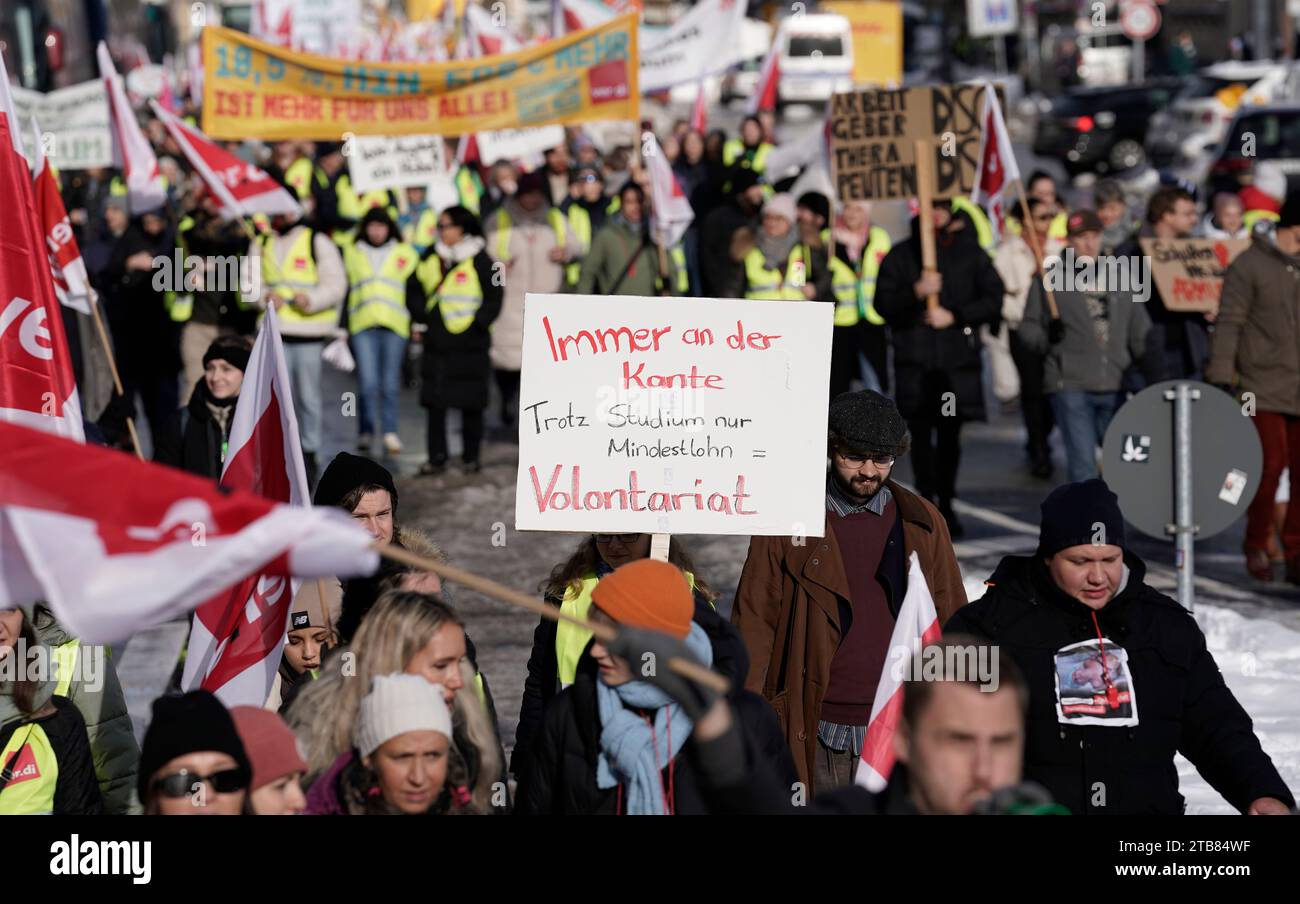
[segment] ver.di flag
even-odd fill
[[[1006,215],[1003,198],[1004,193],[1013,181],[1021,178],[1012,145],[993,86],[988,84],[984,94],[984,120],[976,174],[971,199],[987,211],[997,241],[1005,232]]]
[[[855,782],[876,794],[884,790],[895,762],[894,739],[902,712],[904,671],[922,648],[939,640],[941,633],[937,612],[916,552],[910,554],[907,590],[890,641],[889,653],[878,684]]]
[[[644,155],[650,182],[650,192],[652,200],[656,234],[667,248],[679,243],[693,221],[693,210],[675,177],[655,137],[647,132],[649,143]]]
[[[181,686],[187,690],[202,688],[216,694],[227,706],[264,704],[272,688],[286,634],[290,603],[298,591],[298,582],[279,573],[254,574],[196,608]],[[221,482],[222,487],[247,491],[274,501],[304,508],[311,504],[284,352],[274,309],[268,309],[253,349],[232,420]]]
[[[182,616],[203,602],[255,574],[305,578],[372,574],[378,564],[372,538],[339,509],[286,506],[246,491],[220,489],[213,481],[108,449],[74,441],[0,421],[0,545],[0,610],[47,599],[60,622],[73,634],[93,643],[117,643],[148,627]]]
[[[120,166],[127,184],[129,205],[133,214],[156,209],[165,203],[166,193],[153,149],[140,127],[128,99],[121,76],[117,73],[105,44],[101,40],[97,50],[99,68],[107,90],[115,164]]]
[[[40,227],[46,243],[55,294],[61,304],[85,315],[91,315],[92,291],[84,260],[78,245],[51,166],[44,154],[39,127],[33,117],[32,124],[35,158],[33,166],[35,200]]]
[[[758,81],[751,96],[746,105],[745,111],[747,115],[755,115],[760,112],[775,111],[778,97],[779,72],[778,53],[781,38],[779,30],[761,66]]]

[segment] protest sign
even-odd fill
[[[98,78],[91,81],[43,94],[16,87],[12,91],[16,112],[21,122],[29,122],[33,117],[40,123],[43,135],[53,136],[42,149],[53,165],[61,170],[69,170],[112,166],[112,141],[109,123],[109,114],[104,82]],[[22,134],[23,138],[30,141],[30,135]],[[35,156],[28,147],[29,158]]]
[[[510,54],[447,63],[413,64],[344,60],[292,52],[227,28],[204,28],[204,132],[216,139],[255,137],[265,140],[303,139],[338,140],[346,131],[359,135],[460,135],[489,130],[616,119],[639,121],[638,58],[635,16],[629,13],[594,28]]]
[[[839,201],[905,200],[917,195],[915,141],[934,142],[935,199],[946,199],[972,191],[978,162],[984,84],[959,84],[895,90],[865,90],[834,95],[829,116],[832,176]],[[1002,90],[998,89],[999,102],[1005,106]]]
[[[392,189],[413,186],[424,187],[446,175],[443,137],[434,135],[390,137],[358,137],[352,142],[348,159],[350,178],[354,189],[363,193],[378,189]]]
[[[755,301],[549,295],[529,293],[525,298],[516,525],[520,530],[822,536],[824,526],[827,402],[833,305]]]
[[[1140,240],[1143,252],[1151,261],[1151,273],[1166,309],[1181,312],[1203,312],[1216,311],[1219,305],[1224,273],[1231,262],[1250,245],[1250,239],[1218,239],[1198,238],[1166,240],[1146,238]]]
[[[565,135],[563,127],[558,125],[532,129],[512,129],[484,132],[477,134],[477,140],[480,159],[489,165],[500,160],[511,160],[526,159],[542,153],[565,142]]]

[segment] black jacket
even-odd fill
[[[556,649],[558,622],[542,617],[535,631],[528,662],[519,720],[516,730],[509,771],[520,782],[527,781],[532,746],[541,727],[547,706],[561,690]],[[713,645],[714,669],[729,676],[739,675],[742,684],[748,671],[749,657],[739,633],[727,620],[720,616],[700,593],[694,592],[695,612],[693,618],[709,636]],[[545,602],[559,608],[563,600],[547,595]]]
[[[1140,364],[1140,371],[1148,386],[1166,380],[1183,378],[1200,379],[1209,357],[1211,340],[1210,327],[1203,313],[1171,311],[1164,304],[1162,295],[1153,278],[1150,288],[1151,295],[1144,307],[1152,322],[1146,338],[1146,352]],[[1115,250],[1115,256],[1139,259],[1145,255],[1138,239],[1143,236],[1139,233]]]
[[[102,799],[83,716],[74,704],[64,697],[54,696],[49,699],[55,710],[49,715],[28,721],[15,719],[0,727],[0,749],[6,747],[16,732],[27,732],[32,724],[38,725],[44,732],[54,753],[58,768],[52,811],[54,815],[99,815],[102,810]],[[0,763],[0,769],[7,767],[9,763]]]
[[[165,292],[154,288],[155,277],[163,274],[153,269],[141,271],[127,268],[127,259],[141,251],[156,259],[166,259],[175,270],[176,234],[169,228],[154,237],[145,232],[139,218],[135,218],[126,231],[114,244],[101,284],[106,291],[106,305],[119,368],[125,381],[161,375],[173,375],[182,368],[175,328],[167,309]],[[170,275],[175,280],[178,275],[174,272]]]
[[[595,783],[600,732],[596,693],[597,669],[594,659],[584,653],[573,685],[557,694],[546,709],[528,764],[528,778],[518,786],[516,812],[525,815],[612,815],[619,811],[619,789],[600,790]],[[765,764],[766,772],[788,788],[799,780],[785,740],[772,708],[759,696],[742,688],[749,661],[732,626],[716,614],[705,623],[698,622],[715,646],[714,669],[730,677],[734,687],[728,698],[747,745]],[[666,788],[671,778],[673,812],[679,815],[708,814],[710,810],[691,758],[683,755],[690,747],[689,741],[663,775]],[[723,659],[732,654],[740,659]]]
[[[494,273],[493,263],[485,251],[480,250],[472,260],[484,298],[473,321],[465,331],[454,334],[447,331],[437,307],[430,313],[427,298],[417,276],[413,273],[407,285],[407,304],[413,319],[429,326],[423,341],[422,366],[421,405],[427,408],[452,408],[480,410],[488,406],[492,368],[489,355],[491,344],[491,326],[502,310],[503,288]],[[457,263],[443,260],[442,271],[444,278]],[[436,246],[430,246],[425,255],[434,255]]]
[[[223,444],[227,441],[234,414],[232,410],[224,428],[217,421],[207,403],[211,398],[205,379],[200,378],[186,406],[179,410],[168,430],[158,439],[154,457],[155,461],[215,480],[220,480],[223,464]]]
[[[922,274],[919,219],[912,220],[911,238],[895,245],[881,262],[873,305],[890,327],[895,354],[896,400],[903,417],[936,416],[942,401],[928,388],[927,372],[946,371],[962,419],[984,418],[979,326],[998,324],[1005,289],[989,255],[980,247],[974,227],[963,211],[954,216],[965,221],[964,229],[937,238],[937,267],[944,280],[938,303],[953,313],[956,322],[945,330],[936,330],[924,324],[925,301],[916,298],[912,287]]]
[[[1097,613],[1057,589],[1039,557],[1005,557],[990,580],[986,596],[962,608],[944,627],[945,634],[956,631],[985,636],[1010,655],[1026,677],[1031,697],[1026,727],[1025,778],[1043,785],[1055,799],[1075,814],[1182,814],[1184,806],[1173,758],[1181,752],[1227,801],[1243,813],[1257,797],[1274,797],[1294,806],[1293,798],[1253,733],[1252,722],[1224,682],[1197,622],[1176,601],[1144,584],[1145,564],[1129,551],[1124,558],[1130,570],[1126,588]],[[1108,642],[1127,650],[1139,723],[1132,728],[1058,723],[1054,653],[1067,645],[1097,637],[1092,615]]]

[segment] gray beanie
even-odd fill
[[[450,738],[452,734],[451,715],[443,696],[442,686],[433,684],[418,675],[392,674],[374,677],[370,692],[362,701],[355,733],[355,745],[360,756],[368,756],[390,739],[411,731],[436,731]]]
[[[901,455],[907,451],[910,439],[906,423],[892,400],[872,390],[863,390],[855,392],[845,392],[833,399],[830,405],[828,421],[828,442],[849,452],[862,453],[880,452]]]

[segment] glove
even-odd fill
[[[669,668],[667,664],[670,660],[676,658],[695,663],[699,662],[682,641],[664,633],[625,626],[620,626],[614,640],[604,644],[611,653],[628,661],[638,680],[643,680],[658,688],[680,704],[684,713],[693,721],[698,721],[722,696],[712,688],[701,685]],[[642,665],[652,663],[656,667],[647,669]]]
[[[1060,318],[1056,318],[1049,321],[1048,332],[1048,336],[1050,344],[1058,344],[1063,340],[1065,333],[1064,323]]]

